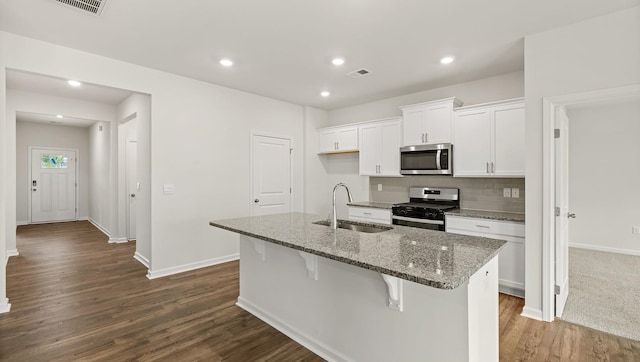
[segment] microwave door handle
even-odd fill
[[[441,154],[442,150],[437,150],[436,157],[436,166],[437,170],[441,170]]]

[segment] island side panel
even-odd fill
[[[257,252],[254,241],[263,242],[246,236],[241,236],[240,247],[240,295],[237,304],[324,358],[333,361],[408,361],[412,360],[455,361],[468,361],[470,352],[469,327],[469,298],[467,284],[453,290],[443,290],[403,280],[404,308],[402,312],[388,308],[388,297],[385,284],[379,273],[324,258],[318,256],[318,281],[309,277],[305,262],[296,250],[265,242],[264,258]]]

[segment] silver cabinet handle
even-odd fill
[[[365,212],[362,214],[371,216],[373,214],[369,212]]]
[[[428,143],[428,133],[425,133],[425,141],[423,142]]]
[[[495,173],[494,166],[494,162],[491,162],[491,172],[492,174]]]
[[[422,143],[425,143],[425,136],[423,132],[422,135]]]
[[[474,225],[479,228],[483,228],[490,229],[490,226],[482,225]]]
[[[339,150],[339,142],[336,142],[336,149]]]
[[[574,213],[568,213],[567,217],[570,218],[576,218],[576,214]]]
[[[259,203],[260,200],[256,198],[255,200],[254,198],[254,203]]]
[[[487,162],[486,165],[486,173],[489,174],[489,162]]]

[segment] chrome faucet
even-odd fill
[[[349,203],[353,202],[353,199],[351,194],[347,186],[343,183],[339,183],[334,187],[333,191],[333,195],[332,200],[333,200],[332,209],[331,223],[330,225],[333,230],[337,230],[337,226],[336,203],[336,191],[340,186],[344,187],[347,193]]]

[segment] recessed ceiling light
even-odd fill
[[[220,62],[220,64],[226,67],[231,67],[233,65],[233,61],[229,59],[221,59]]]
[[[68,84],[72,86],[77,87],[81,85],[82,83],[78,81],[74,80],[68,80]]]
[[[56,118],[62,119],[64,117],[61,115],[56,115]]]
[[[328,91],[323,91],[319,94],[323,97],[327,97],[330,96],[331,93]]]
[[[343,65],[345,62],[345,60],[341,58],[335,58],[332,60],[332,64],[338,66]]]
[[[440,61],[441,64],[449,64],[453,62],[454,61],[454,57],[450,56],[446,56],[448,57],[443,57]]]

